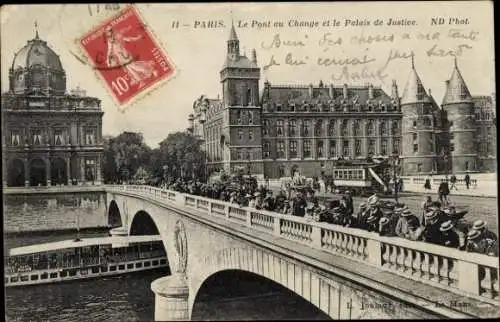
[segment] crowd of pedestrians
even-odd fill
[[[429,195],[422,205],[422,213],[416,214],[403,204],[398,204],[382,200],[375,194],[359,205],[358,209],[354,209],[352,194],[348,191],[342,195],[339,200],[327,200],[317,197],[314,189],[302,180],[294,180],[291,186],[282,188],[276,195],[270,190],[263,186],[258,186],[256,180],[249,177],[245,178],[242,176],[231,182],[221,182],[209,184],[193,181],[177,181],[165,186],[172,190],[220,200],[236,204],[242,207],[251,207],[293,216],[305,217],[315,221],[322,222],[375,232],[384,236],[397,236],[411,240],[426,242],[466,251],[498,256],[497,236],[487,228],[486,222],[482,220],[471,222],[466,221],[463,217],[468,211],[461,211],[450,205],[446,197],[441,195],[438,201],[433,201]]]

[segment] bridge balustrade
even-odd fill
[[[174,201],[178,206],[191,208],[207,215],[234,222],[293,241],[379,268],[414,280],[459,293],[465,292],[482,299],[496,303],[500,300],[499,293],[499,265],[498,258],[481,254],[466,252],[428,243],[408,240],[397,237],[385,237],[372,232],[314,221],[308,219],[235,205],[227,202],[166,190],[168,198],[160,197],[163,195],[155,192],[157,188],[142,186],[107,186],[111,189],[130,191],[169,202]]]

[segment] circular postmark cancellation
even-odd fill
[[[98,78],[104,82],[106,87],[116,103],[121,108],[146,95],[174,76],[176,69],[152,32],[147,26],[135,5],[128,5],[122,10],[98,24],[77,40],[77,45],[82,55],[72,53],[79,61],[93,69]]]
[[[174,242],[176,253],[177,259],[177,263],[176,272],[184,274],[186,272],[187,262],[188,249],[186,232],[184,225],[182,221],[178,220],[176,223],[174,230]]]

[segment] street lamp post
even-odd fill
[[[392,161],[393,179],[394,195],[396,204],[398,204],[398,192],[399,188],[398,185],[397,168],[399,165],[399,154],[395,152],[394,151],[391,161]]]

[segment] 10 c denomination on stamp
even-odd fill
[[[175,68],[144,22],[134,5],[127,7],[119,13],[98,26],[79,39],[79,44],[99,76],[103,79],[116,103],[121,107],[150,91],[164,81],[171,78],[175,72]]]

